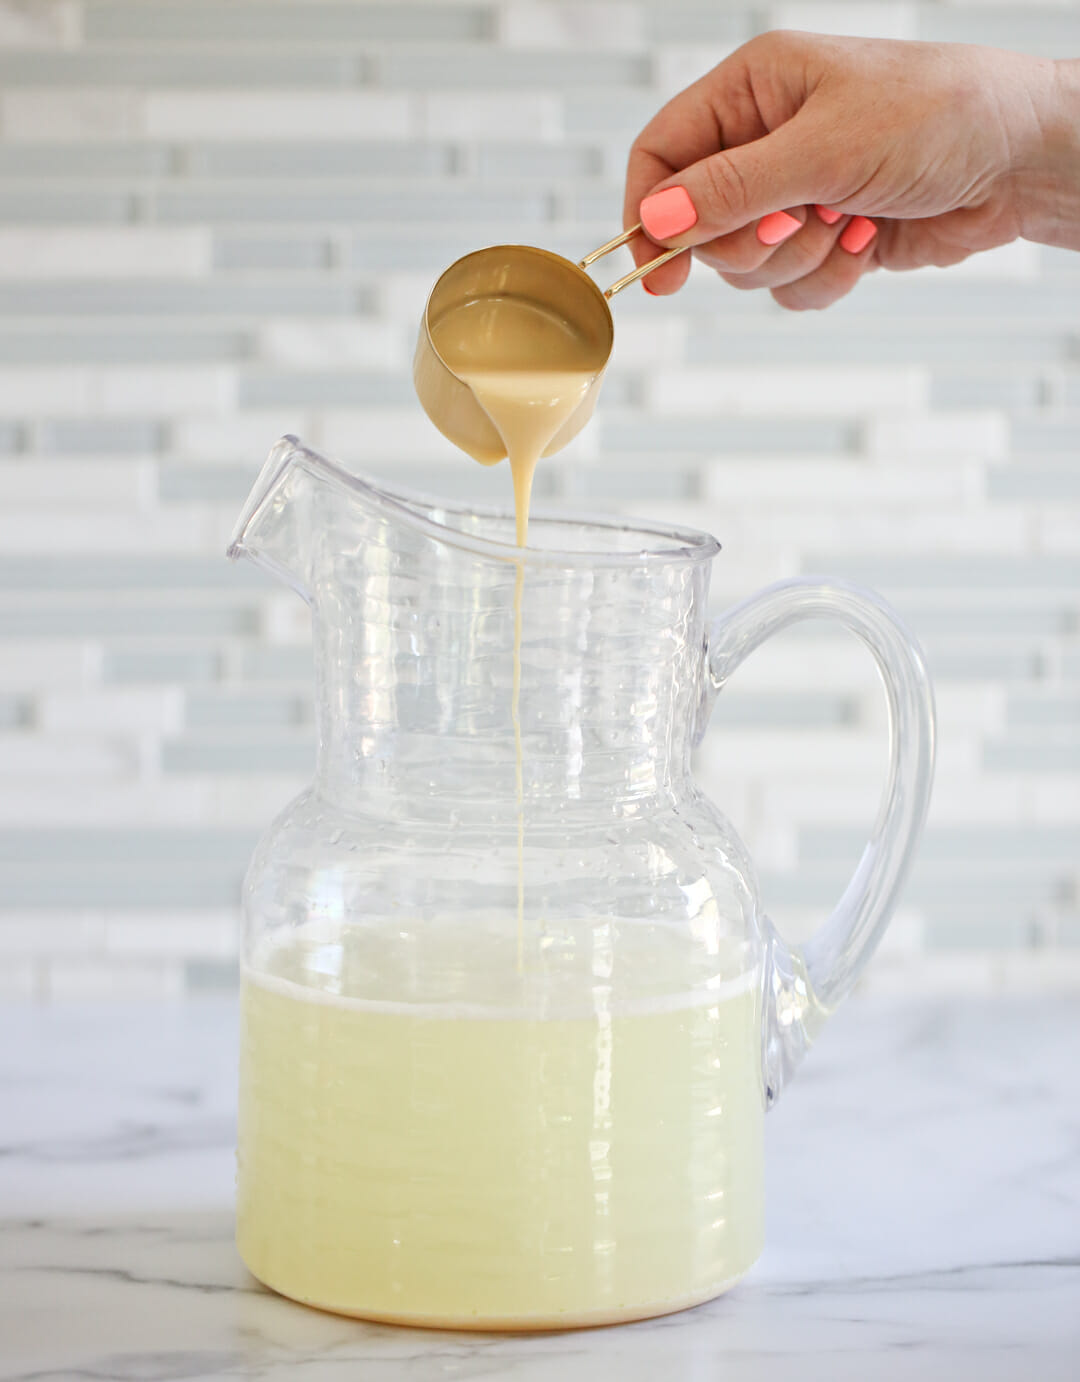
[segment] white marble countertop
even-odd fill
[[[673,1382],[937,1379],[1075,1379],[1080,1376],[1080,1004],[1063,1000],[886,1001],[864,997],[845,1006],[767,1123],[767,1247],[753,1273],[726,1297],[692,1311],[641,1324],[560,1335],[498,1336],[437,1333],[373,1326],[321,1314],[267,1293],[245,1272],[232,1245],[235,1018],[231,1003],[0,1011],[0,1346],[0,1379],[287,1379],[291,1382],[426,1382],[430,1379],[484,1378],[492,1382]]]

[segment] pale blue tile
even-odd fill
[[[293,407],[306,408],[368,408],[412,406],[416,399],[410,375],[400,371],[396,373],[365,373],[357,371],[323,372],[263,369],[242,374],[239,380],[239,404],[241,408]]]
[[[62,282],[0,282],[0,315],[53,316],[113,315],[164,316],[263,316],[270,310],[276,316],[339,316],[372,311],[373,291],[327,276],[284,276],[269,274],[190,281],[159,279],[137,280],[78,280]]]
[[[728,415],[709,418],[598,418],[597,424],[602,447],[609,452],[651,452],[660,457],[686,452],[695,452],[702,456],[747,452],[789,454],[836,454],[854,450],[858,441],[857,429],[849,422],[826,418],[753,417]]]
[[[939,588],[967,589],[1000,588],[1074,587],[1080,584],[1080,554],[965,554],[949,555],[938,553],[922,556],[862,553],[841,553],[834,550],[825,553],[810,552],[803,557],[802,570],[809,572],[832,570],[862,583],[880,587]]]
[[[948,644],[936,645],[926,640],[917,625],[913,625],[917,634],[924,643],[931,677],[937,682],[1021,682],[1037,680],[1046,674],[1045,659],[1039,647],[1022,646],[958,648]]]
[[[122,826],[114,828],[88,826],[30,829],[0,828],[0,864],[24,863],[43,864],[84,864],[89,863],[122,864],[135,862],[199,864],[215,862],[246,863],[258,839],[259,830],[230,827],[196,828],[179,826],[148,828]]]
[[[1009,466],[990,466],[986,472],[986,484],[988,497],[995,500],[1015,500],[1035,502],[1061,500],[1074,503],[1080,500],[1080,444],[1075,458],[1046,462],[1042,461],[1020,460]]]
[[[277,681],[310,683],[313,676],[313,657],[311,646],[261,646],[244,649],[241,662],[242,674],[246,680],[259,681]]]
[[[470,157],[477,173],[483,178],[514,179],[530,178],[563,181],[573,178],[595,178],[603,172],[603,154],[599,148],[560,142],[553,144],[515,142],[485,144],[470,150]]]
[[[982,370],[935,370],[931,379],[929,404],[936,409],[965,409],[991,407],[1017,409],[1037,407],[1043,400],[1044,384],[1040,374],[1034,370],[1022,370],[1013,364],[1005,368],[990,367]]]
[[[1055,937],[1058,944],[1072,948],[1080,945],[1080,913],[1071,907],[1058,916],[1055,931]]]
[[[35,141],[31,143],[0,145],[0,177],[56,178],[63,177],[80,179],[95,177],[156,177],[171,174],[174,166],[174,152],[168,145],[149,143],[51,143]]]
[[[328,268],[332,263],[334,252],[331,240],[324,236],[290,236],[230,235],[215,236],[213,251],[214,269],[247,271],[258,270],[308,271]]]
[[[86,48],[69,51],[0,51],[0,83],[9,88],[22,86],[94,88],[123,87],[158,89],[181,88],[339,88],[353,85],[367,75],[361,61],[352,54],[295,49],[287,53],[199,50],[163,45],[159,50],[132,48],[120,54]]]
[[[191,149],[188,155],[188,170],[192,176],[207,178],[252,179],[283,178],[353,179],[368,177],[402,178],[436,176],[451,172],[454,164],[453,150],[449,145],[400,140],[340,141],[321,143],[314,141],[289,143],[276,141],[265,143],[208,144]],[[531,176],[532,170],[525,168],[518,173],[518,177]]]
[[[996,771],[1038,774],[1069,774],[1080,773],[1080,735],[1065,730],[1059,733],[1049,733],[1036,737],[1015,735],[1006,739],[991,740],[984,745],[982,765],[990,772]]]
[[[29,724],[32,717],[32,703],[30,698],[16,694],[0,693],[0,731],[21,728]]]
[[[586,81],[577,89],[568,91],[564,98],[564,121],[567,137],[599,138],[611,136],[624,139],[628,145],[657,111],[657,98],[654,91],[619,88],[593,92]]]
[[[248,563],[231,563],[223,556],[201,557],[137,555],[55,555],[51,554],[16,556],[0,554],[0,589],[145,591],[149,590],[262,588],[266,577]]]
[[[504,90],[582,88],[593,93],[599,88],[631,88],[648,84],[652,75],[652,61],[646,54],[592,49],[509,49],[489,45],[458,49],[450,59],[444,51],[393,47],[383,50],[375,60],[375,78],[382,86],[433,89]]]
[[[251,489],[252,477],[251,467],[246,465],[190,464],[177,462],[160,464],[158,475],[158,496],[161,501],[183,503],[197,502],[212,503],[233,503],[239,508]]]
[[[977,331],[962,317],[955,321],[890,321],[888,332],[861,328],[850,320],[832,321],[827,313],[782,313],[734,333],[725,317],[729,304],[740,295],[718,282],[711,298],[715,311],[714,319],[694,317],[689,327],[687,357],[700,362],[727,361],[741,365],[806,364],[810,359],[817,363],[953,365],[958,358],[1008,368],[1064,361],[1068,352],[1068,335],[1063,331],[1028,329],[1021,331]]]
[[[1071,689],[1059,691],[1034,693],[1025,695],[1015,694],[1009,697],[1007,713],[1007,724],[1010,729],[1072,729],[1080,731],[1080,685],[1075,685]],[[1080,858],[1080,831],[1072,831],[1074,856]]]
[[[701,0],[695,4],[647,4],[644,11],[649,34],[655,44],[676,43],[680,44],[697,43],[716,45],[738,44],[747,40],[762,27],[761,10],[739,5],[732,7]]]
[[[930,952],[1004,950],[1025,950],[1035,948],[1039,942],[1039,928],[1035,918],[1028,909],[1004,907],[993,912],[983,905],[972,908],[936,911],[925,918],[924,947]]]
[[[202,774],[248,774],[313,775],[315,768],[315,743],[310,735],[278,734],[257,738],[247,735],[241,738],[234,733],[206,733],[187,735],[164,741],[161,752],[163,772],[169,775]]]
[[[746,693],[725,689],[716,704],[712,722],[715,726],[819,728],[853,725],[858,717],[858,706],[850,697],[818,692],[770,692]]]
[[[445,221],[518,224],[546,221],[553,213],[549,194],[530,185],[509,186],[449,181],[420,185],[410,182],[394,185],[382,181],[363,187],[340,186],[322,190],[317,198],[282,195],[281,189],[213,185],[164,187],[152,194],[153,218],[165,224],[252,222],[261,224],[346,223],[373,221]]]
[[[205,862],[195,869],[190,863],[172,864],[131,860],[108,862],[90,860],[60,868],[16,862],[0,864],[0,887],[7,906],[25,908],[154,908],[221,907],[235,905],[239,901],[245,865]]]
[[[75,418],[45,420],[37,424],[35,431],[36,450],[60,454],[132,454],[154,452],[165,444],[165,430],[163,424],[149,419],[128,418]]]
[[[102,666],[102,679],[107,683],[187,684],[217,681],[221,675],[221,657],[217,652],[206,649],[175,650],[155,649],[114,649],[105,649]]]
[[[88,40],[138,40],[202,42],[212,45],[239,41],[263,45],[286,42],[293,53],[297,45],[322,43],[339,44],[373,41],[423,41],[428,43],[483,39],[494,34],[494,22],[491,5],[457,5],[390,2],[379,4],[333,3],[308,3],[297,5],[274,3],[214,4],[191,0],[187,3],[146,3],[142,0],[130,0],[126,3],[98,3],[93,0],[87,7],[85,30]]]
[[[122,224],[130,222],[134,215],[134,200],[127,192],[99,188],[89,185],[80,188],[67,186],[44,187],[26,178],[19,183],[9,177],[0,188],[0,222],[13,225],[58,224]]]
[[[167,606],[111,604],[37,607],[25,602],[17,606],[0,609],[0,638],[30,639],[136,637],[201,638],[257,634],[260,627],[259,613],[254,607],[219,605],[177,607],[171,601]]]
[[[1070,416],[1059,418],[1039,418],[1028,415],[1012,418],[1010,431],[1013,450],[1042,455],[1050,451],[1070,456],[1076,461],[1080,461],[1080,412]]]
[[[1055,58],[1072,58],[1080,51],[1080,14],[1060,5],[1025,4],[973,6],[921,5],[918,11],[918,37],[925,40],[982,44]]]
[[[109,364],[132,364],[229,361],[251,357],[254,352],[253,340],[248,333],[235,330],[175,330],[169,323],[155,329],[127,331],[106,323],[98,328],[37,329],[34,325],[0,332],[0,362],[24,365],[66,363]]]
[[[289,694],[278,692],[245,692],[216,690],[189,692],[185,699],[185,726],[190,729],[259,729],[285,727],[293,728],[309,723],[312,717],[311,695]]]
[[[187,996],[197,997],[205,995],[231,993],[239,988],[239,964],[237,960],[213,958],[186,960],[184,966],[184,989]]]
[[[665,463],[642,462],[637,458],[631,460],[624,456],[607,461],[602,456],[587,463],[565,462],[554,469],[560,480],[560,495],[568,501],[600,505],[611,500],[612,495],[618,495],[620,503],[641,505],[653,501],[675,501],[696,499],[700,491],[700,471],[696,462],[677,464],[669,456]]]
[[[922,635],[932,638],[968,639],[982,638],[990,641],[1007,638],[1033,639],[1039,636],[1051,637],[1067,632],[1074,627],[1076,619],[1076,603],[1068,596],[1044,603],[1023,605],[952,603],[942,601],[926,604],[905,600],[904,613],[905,620]]]
[[[972,864],[992,864],[995,868],[1009,865],[1080,864],[1080,837],[1074,825],[978,825],[932,826],[925,831],[919,845],[919,857],[924,866],[961,865],[969,869]],[[818,864],[834,860],[849,862],[857,859],[866,840],[866,832],[848,827],[810,825],[799,829],[799,859]]]
[[[1056,319],[1064,323],[1075,323],[1076,312],[1073,299],[1054,282],[1004,279],[989,284],[981,279],[947,274],[919,277],[902,274],[879,273],[865,278],[852,293],[829,308],[837,323],[855,320],[877,324],[885,317],[893,330],[893,320],[918,319],[924,328],[932,322],[952,319],[966,322],[968,331],[974,335],[979,326],[991,323],[993,331],[1007,339],[1014,330],[1046,329]]]

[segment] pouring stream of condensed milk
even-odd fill
[[[494,464],[507,456],[513,481],[516,546],[526,548],[531,492],[539,458],[560,449],[588,419],[597,384],[611,353],[611,318],[606,299],[681,250],[667,251],[602,292],[584,272],[585,266],[625,242],[641,228],[634,227],[575,265],[547,252],[518,246],[496,247],[465,258],[443,275],[432,294],[417,350],[414,375],[422,404],[442,431],[482,464]],[[524,785],[520,712],[522,612],[525,566],[519,557],[515,575],[512,703],[517,813],[517,914],[519,971],[523,965],[524,909]],[[491,427],[462,424],[460,400],[447,390],[443,374],[467,387]],[[461,269],[461,288],[444,302],[439,291]]]

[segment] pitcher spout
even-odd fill
[[[273,446],[251,490],[235,525],[226,551],[230,560],[246,557],[294,589],[310,604],[312,599],[310,528],[304,521],[304,501],[309,475],[304,474],[304,462],[309,456],[296,436],[286,435]]]

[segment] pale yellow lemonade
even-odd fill
[[[762,1096],[758,988],[751,974],[725,981],[711,991],[563,1018],[485,1017],[481,1008],[365,1002],[315,988],[300,941],[265,954],[243,983],[238,1224],[240,1254],[258,1279],[290,1297],[328,1309],[406,1323],[511,1329],[596,1324],[653,1315],[708,1299],[743,1275],[762,1246]]]

